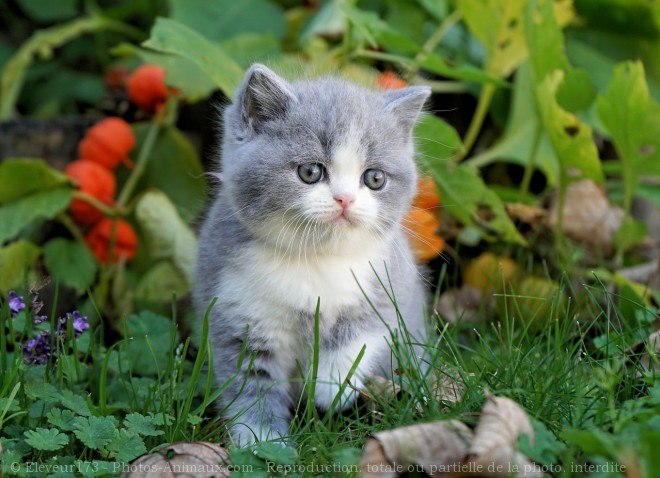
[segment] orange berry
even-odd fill
[[[81,191],[88,194],[103,203],[109,205],[111,204],[114,196],[116,187],[115,178],[110,171],[97,163],[89,160],[77,160],[68,164],[65,170],[65,174],[74,180],[78,185]],[[73,199],[69,205],[69,209],[73,218],[78,224],[85,225],[89,225],[98,221],[102,216],[102,212],[90,204],[80,199]]]
[[[163,104],[167,100],[168,90],[165,84],[165,72],[163,68],[153,65],[144,65],[137,68],[127,79],[126,86],[128,94],[131,100],[142,109],[146,111],[152,111],[156,110],[158,106]]]
[[[404,219],[404,226],[406,227],[411,246],[418,262],[426,262],[438,256],[443,250],[445,243],[444,239],[437,234],[440,223],[434,214],[426,210],[413,208],[408,213]]]
[[[393,71],[385,71],[378,75],[377,80],[378,85],[380,88],[385,90],[406,88],[405,87],[409,85],[402,79]]]
[[[83,139],[79,144],[79,156],[83,159],[93,161],[109,169],[114,169],[120,161],[130,168],[133,164],[128,157],[128,153],[132,150],[135,145],[136,140],[132,129],[128,123],[122,119],[117,117],[110,117],[99,122],[89,129]]]
[[[122,259],[129,260],[133,258],[137,249],[137,237],[132,226],[124,220],[118,219],[103,218],[96,224],[92,228],[87,234],[85,239],[90,249],[98,260],[103,263],[107,263],[111,261],[110,246],[111,242],[115,242],[112,255],[112,262],[117,262]]]
[[[440,200],[434,180],[428,176],[419,178],[418,183],[418,189],[417,194],[413,201],[413,206],[417,208],[428,210],[434,210],[440,206]]]

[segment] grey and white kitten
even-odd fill
[[[389,276],[398,307],[410,336],[424,341],[424,289],[401,223],[416,191],[417,172],[413,156],[412,128],[430,91],[427,87],[411,87],[395,91],[373,92],[334,78],[289,83],[264,66],[256,64],[249,69],[232,105],[225,109],[222,154],[223,184],[201,229],[196,275],[195,306],[202,316],[214,297],[219,299],[210,313],[209,328],[213,345],[214,369],[219,385],[232,380],[218,401],[232,423],[230,430],[233,440],[243,446],[258,440],[275,439],[288,435],[292,408],[299,396],[300,372],[310,374],[314,341],[315,310],[320,299],[318,372],[314,398],[317,406],[328,410],[363,346],[367,346],[351,383],[359,388],[367,376],[388,371],[392,365],[389,329],[401,332],[395,308],[379,278],[387,285]],[[349,406],[356,392],[346,386],[338,408]]]

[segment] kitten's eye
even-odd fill
[[[363,177],[363,181],[366,186],[373,190],[377,190],[381,189],[384,185],[386,181],[386,176],[384,171],[377,169],[369,169],[364,172]]]
[[[324,176],[325,168],[321,164],[315,163],[310,163],[299,166],[297,170],[299,176],[302,181],[308,184],[312,184],[317,182],[321,180]]]

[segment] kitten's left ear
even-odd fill
[[[431,88],[426,86],[413,86],[401,89],[388,91],[383,94],[386,106],[386,111],[391,112],[398,120],[404,130],[409,133],[412,129],[426,100],[429,96],[431,92]]]

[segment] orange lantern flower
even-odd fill
[[[418,193],[414,200],[410,210],[404,219],[403,223],[407,230],[408,235],[413,251],[418,262],[422,263],[431,260],[439,255],[443,250],[445,243],[444,239],[438,235],[438,230],[440,226],[440,222],[436,213],[436,210],[440,203],[436,188],[432,178],[428,177],[421,177],[418,182]]]
[[[408,86],[407,82],[400,78],[395,72],[391,71],[385,71],[378,75],[377,80],[378,86],[382,89],[387,90],[396,89],[400,89]]]
[[[70,163],[65,170],[65,174],[74,180],[78,185],[80,190],[97,199],[104,204],[111,205],[114,196],[116,185],[114,176],[110,171],[97,163],[89,160],[78,160]],[[100,220],[102,216],[102,212],[91,204],[80,199],[73,199],[70,204],[69,209],[74,219],[78,224],[85,225],[90,225]]]
[[[138,107],[146,111],[154,111],[167,100],[168,90],[165,84],[165,72],[163,68],[153,65],[144,65],[137,68],[128,78],[126,85],[127,91],[130,98]]]
[[[133,163],[128,157],[128,153],[132,150],[135,145],[136,140],[132,129],[128,123],[122,119],[117,117],[110,117],[99,122],[89,129],[83,139],[79,144],[79,154],[82,159],[93,161],[109,169],[114,169],[120,161],[128,167],[133,167]]]
[[[89,247],[97,259],[103,263],[116,262],[122,259],[129,260],[133,258],[137,249],[137,237],[132,226],[124,220],[118,219],[102,218],[87,234],[85,239]],[[110,250],[111,241],[115,244],[111,255]]]

